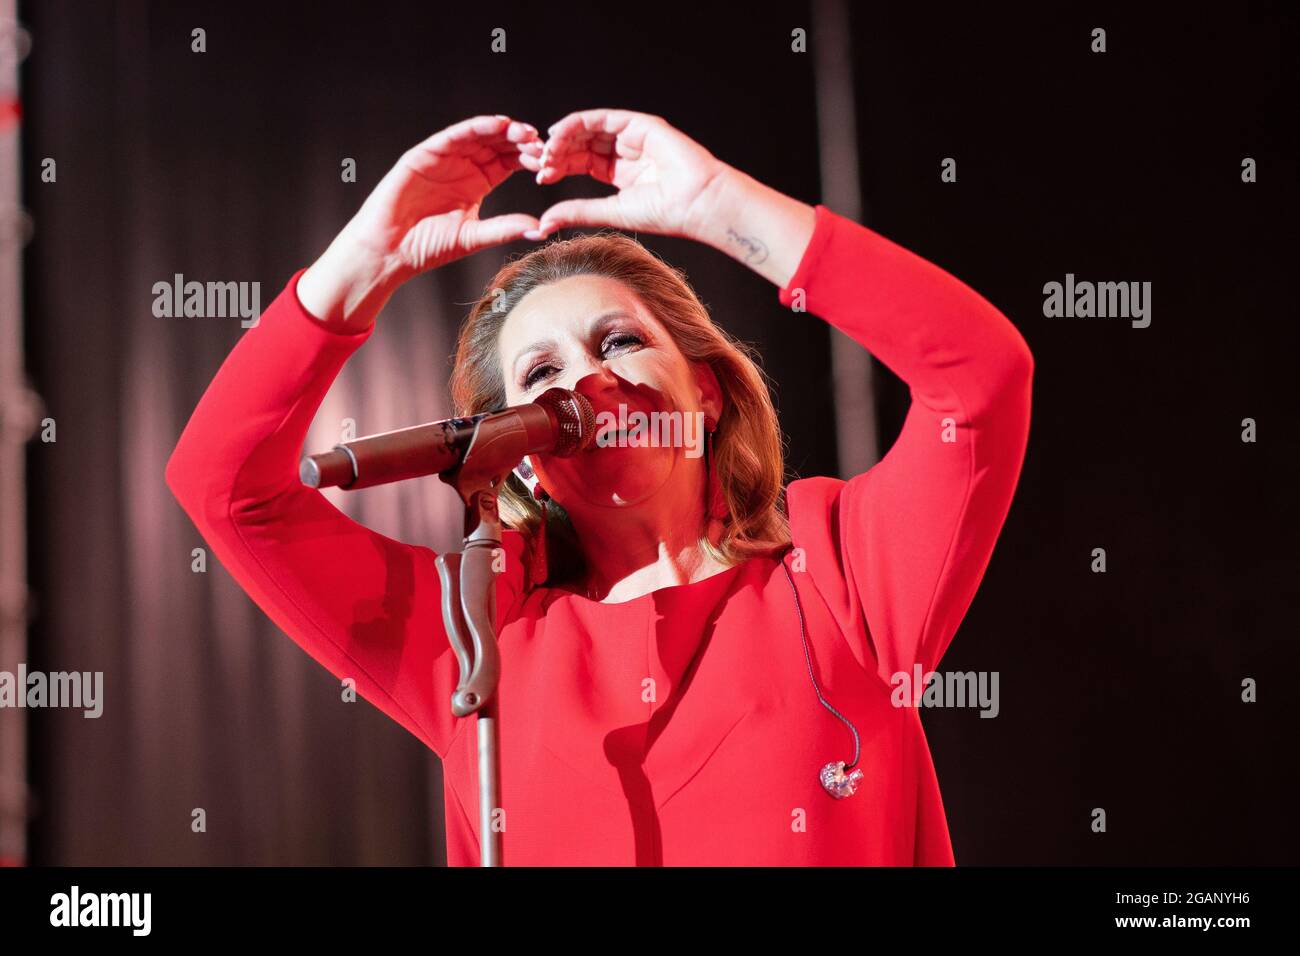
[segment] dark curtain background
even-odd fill
[[[1280,5],[1155,14],[1102,6],[955,11],[851,5],[864,222],[969,282],[1018,325],[1036,356],[1034,423],[1020,489],[986,577],[941,669],[1000,671],[1001,716],[989,721],[970,708],[924,714],[959,863],[1237,863],[1293,861],[1295,559],[1295,160],[1293,15]],[[203,389],[242,332],[237,319],[155,319],[152,284],[172,279],[261,281],[263,307],[320,252],[405,147],[475,112],[507,112],[543,128],[573,109],[612,105],[658,113],[755,178],[811,203],[820,200],[812,58],[789,52],[790,29],[810,25],[809,7],[496,5],[455,10],[437,5],[79,3],[46,0],[21,11],[35,42],[24,68],[26,202],[37,224],[26,262],[29,370],[59,428],[57,444],[32,446],[33,669],[105,671],[105,716],[32,710],[33,862],[60,864],[419,864],[443,860],[441,786],[436,757],[366,703],[341,704],[338,683],[272,626],[215,561],[195,575],[190,550],[204,544],[163,485],[163,465]],[[360,435],[447,416],[448,355],[467,305],[513,248],[469,258],[405,286],[325,401],[308,446],[332,445],[346,416]],[[723,255],[678,239],[639,237],[687,273],[722,325],[759,346],[776,389],[794,475],[836,474],[827,334],[822,322],[781,309],[774,287]],[[454,546],[459,516],[448,491],[432,479],[331,499],[379,532],[438,548]],[[1153,282],[1153,324],[1043,318],[1042,285],[1070,271],[1080,279]],[[605,186],[571,179],[542,191],[520,175],[489,198],[483,213],[540,212],[557,197],[604,194]],[[880,370],[881,433],[892,442],[909,399],[905,386]],[[1108,29],[1109,53],[1088,53],[1092,27]],[[1260,681],[1259,704],[1239,702],[1244,677]],[[1089,573],[1092,548],[1107,548],[1109,573]],[[1259,183],[1240,182],[1243,156],[1259,161]],[[1089,831],[1091,808],[1107,808],[1108,833]],[[490,53],[490,30],[505,27],[509,53]],[[939,162],[957,158],[958,183],[940,183]],[[1242,417],[1259,421],[1258,443],[1240,442]],[[58,183],[39,181],[42,158],[57,159]],[[358,183],[339,181],[343,158],[357,159]],[[207,53],[189,51],[194,27],[207,30]],[[207,833],[191,833],[191,811],[206,809]]]
[[[1239,864],[1297,861],[1295,674],[1300,466],[1294,429],[1297,347],[1295,281],[1297,254],[1296,23],[1293,5],[1219,4],[1203,8],[1090,3],[993,10],[978,5],[933,16],[923,8],[878,4],[854,22],[864,135],[862,170],[873,227],[963,277],[1018,324],[1036,358],[1030,444],[1015,503],[982,586],[941,670],[999,670],[1004,709],[996,720],[947,709],[926,713],[958,863]],[[1139,330],[1123,320],[1043,317],[1043,283],[1079,279],[1152,282],[1152,324]],[[958,157],[958,183],[939,182],[938,157]],[[1083,824],[1096,806],[1106,809],[1108,831],[1098,835]],[[1259,182],[1241,182],[1242,158],[1258,161]],[[1259,703],[1241,703],[1244,678],[1259,682]],[[1107,53],[1088,49],[1094,27],[1107,29]],[[1092,549],[1106,548],[1108,571],[1091,573]],[[892,419],[907,394],[891,389],[884,414]],[[1246,417],[1259,423],[1257,443],[1240,441]]]
[[[191,549],[205,545],[162,481],[166,459],[208,381],[243,332],[238,319],[154,318],[152,285],[181,272],[187,279],[261,281],[262,307],[321,252],[403,150],[448,124],[477,113],[505,112],[544,128],[571,110],[609,104],[661,113],[722,157],[793,194],[816,200],[815,116],[809,60],[789,54],[785,20],[692,13],[700,34],[685,37],[677,17],[638,26],[633,45],[619,10],[545,16],[534,4],[451,12],[439,4],[403,3],[331,14],[328,4],[124,3],[39,3],[23,12],[35,42],[26,66],[25,183],[38,234],[28,249],[29,345],[33,375],[59,430],[57,444],[33,446],[33,577],[41,608],[33,633],[32,668],[104,671],[106,706],[97,721],[64,711],[33,711],[33,782],[40,805],[31,848],[34,862],[81,864],[416,864],[444,860],[441,773],[433,753],[366,703],[342,704],[339,683],[279,632],[213,559],[205,575],[191,572]],[[446,386],[457,327],[491,275],[523,243],[468,258],[406,285],[389,304],[374,337],[349,363],[317,416],[308,447],[329,448],[350,416],[359,436],[451,415]],[[771,284],[719,253],[687,241],[645,236],[644,243],[687,271],[701,296],[732,331],[761,344],[776,382],[798,382],[799,370],[825,367],[829,336],[816,320],[794,329]],[[439,549],[458,546],[461,509],[449,489],[433,478],[330,499],[376,531]],[[545,191],[520,174],[489,196],[482,213],[540,212],[559,198],[608,192],[599,182],[570,179]],[[782,389],[779,401],[793,423],[829,414],[829,384]],[[795,435],[792,466],[834,470],[834,441],[821,429]],[[40,183],[40,160],[57,159],[58,183]],[[507,28],[507,53],[490,52],[491,29]],[[207,834],[191,833],[191,811],[207,810]],[[190,52],[194,27],[207,31],[207,53]],[[341,183],[341,162],[356,159],[357,183]],[[764,78],[761,98],[749,87],[755,71]]]

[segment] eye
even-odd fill
[[[645,344],[643,338],[635,332],[614,332],[607,336],[602,344],[602,354],[607,354],[612,350],[626,348],[630,346]],[[549,375],[538,374],[547,369],[556,370],[554,366],[548,363],[542,363],[530,370],[522,383],[525,390],[530,389],[544,378],[549,377]]]
[[[543,364],[536,367],[529,372],[525,379],[523,384],[525,389],[529,389],[533,387],[536,382],[541,380],[537,373],[544,369],[553,368],[553,366],[547,364]]]
[[[621,347],[630,344],[642,344],[643,340],[640,336],[632,332],[616,332],[607,337],[604,343],[605,347]]]

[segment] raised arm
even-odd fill
[[[709,212],[698,228],[703,239],[778,284],[781,304],[823,318],[867,349],[909,386],[912,402],[899,438],[875,467],[846,481],[824,477],[792,482],[786,495],[795,543],[806,545],[807,567],[849,639],[860,662],[887,683],[919,664],[925,674],[937,667],[978,589],[1011,503],[1027,445],[1033,361],[1027,345],[1011,322],[977,293],[945,271],[869,229],[822,206],[810,207],[727,167],[712,179],[703,207]]]
[[[823,592],[834,594],[841,577],[846,591],[834,603],[845,615],[845,633],[852,633],[859,602],[869,644],[859,655],[886,681],[919,663],[926,673],[937,666],[974,597],[1007,514],[1020,473],[1028,437],[1033,360],[1024,339],[1006,317],[974,291],[943,270],[876,233],[819,205],[816,209],[816,230],[796,271],[778,295],[787,307],[798,301],[865,347],[909,386],[912,402],[899,438],[876,466],[846,482],[826,477],[791,483],[788,499],[793,533],[827,545],[820,553],[836,556],[839,575],[822,575]]]
[[[442,756],[456,730],[448,704],[459,673],[442,627],[434,552],[375,533],[344,515],[318,491],[300,484],[297,466],[311,421],[345,361],[375,332],[374,318],[400,281],[482,247],[515,238],[537,224],[530,216],[507,216],[479,222],[476,215],[480,199],[511,172],[534,162],[520,143],[535,139],[530,127],[491,117],[478,117],[448,128],[403,156],[332,245],[310,269],[298,272],[235,346],[203,394],[165,469],[168,486],[220,561],[264,612],[311,656],[339,678],[353,678],[360,693]],[[516,532],[505,532],[506,572],[498,582],[499,621],[522,589],[523,540]]]

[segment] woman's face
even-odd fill
[[[652,442],[635,447],[629,441],[616,439],[566,458],[535,454],[529,458],[544,489],[567,510],[638,505],[670,487],[681,493],[685,483],[698,482],[703,464],[703,415],[717,419],[721,408],[718,381],[706,363],[689,363],[667,331],[633,290],[618,281],[604,276],[578,275],[534,289],[515,306],[503,325],[498,338],[498,353],[505,382],[507,406],[531,402],[552,386],[570,389],[589,398],[597,417],[597,437],[614,435],[621,410],[630,427],[636,424],[635,411],[661,426],[658,435],[672,437],[672,443]]]

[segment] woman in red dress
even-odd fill
[[[765,382],[746,349],[715,325],[682,276],[628,237],[605,232],[545,244],[500,269],[462,331],[452,383],[457,415],[526,403],[553,385],[584,393],[599,413],[662,413],[705,423],[709,448],[620,437],[568,459],[536,455],[501,491],[506,563],[498,578],[499,695],[502,855],[504,865],[953,865],[940,791],[916,706],[899,705],[896,675],[935,669],[976,592],[1013,497],[1027,440],[1033,358],[1011,321],[959,280],[860,224],[779,193],[725,163],[658,116],[599,108],[571,114],[541,134],[508,116],[478,116],[449,127],[405,153],[318,261],[296,275],[229,354],[199,403],[166,468],[168,485],[225,566],[267,614],[309,654],[424,742],[443,760],[449,864],[478,864],[475,717],[456,720],[448,707],[460,670],[443,632],[434,552],[363,528],[298,479],[298,462],[312,418],[345,360],[374,333],[376,316],[401,282],[467,254],[513,240],[543,241],[559,227],[596,226],[693,238],[725,252],[771,281],[790,312],[791,335],[815,315],[853,338],[908,383],[913,401],[899,438],[879,464],[847,481],[821,476],[784,483],[781,434]],[[607,198],[559,202],[541,216],[477,217],[484,196],[520,168],[544,184],[586,173],[618,189]]]

